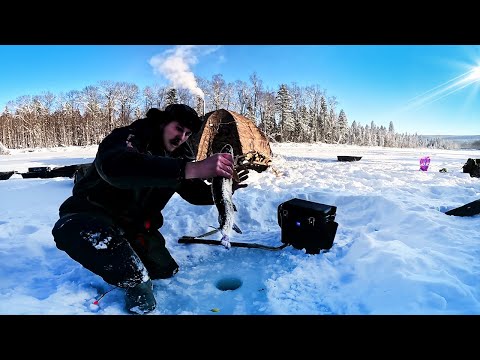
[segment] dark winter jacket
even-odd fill
[[[112,217],[127,230],[136,231],[145,231],[145,226],[157,229],[163,225],[162,210],[175,192],[191,204],[200,205],[214,205],[210,188],[202,179],[183,179],[186,162],[194,160],[194,155],[190,145],[186,142],[169,155],[164,149],[161,140],[161,132],[157,119],[146,118],[135,121],[131,125],[113,130],[100,144],[95,160],[86,173],[74,186],[72,194],[59,208],[60,217],[70,213],[85,212],[105,214]]]

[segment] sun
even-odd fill
[[[471,70],[469,75],[465,78],[465,80],[470,81],[476,81],[480,80],[480,66],[476,66]]]
[[[480,64],[472,67],[469,71],[458,76],[421,94],[410,100],[405,109],[419,108],[437,101],[446,97],[471,85],[480,83]],[[474,88],[475,93],[477,88]]]

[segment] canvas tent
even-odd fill
[[[266,170],[271,164],[272,153],[269,142],[266,136],[256,125],[253,121],[235,112],[220,109],[213,112],[207,113],[201,130],[192,143],[196,154],[196,160],[200,161],[213,154],[219,152],[226,143],[231,144],[238,164],[242,164],[249,168],[259,172]]]

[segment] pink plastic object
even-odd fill
[[[420,158],[420,170],[425,171],[427,171],[430,163],[430,158],[431,157],[428,156]]]

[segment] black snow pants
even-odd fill
[[[171,277],[178,271],[179,267],[165,246],[165,240],[159,231],[155,229],[139,233],[133,232],[129,233],[119,226],[109,217],[102,214],[90,213],[77,213],[75,214],[68,214],[60,218],[53,227],[52,232],[57,248],[64,251],[73,259],[87,269],[100,276],[109,284],[124,288],[132,287],[149,279],[162,279]]]

